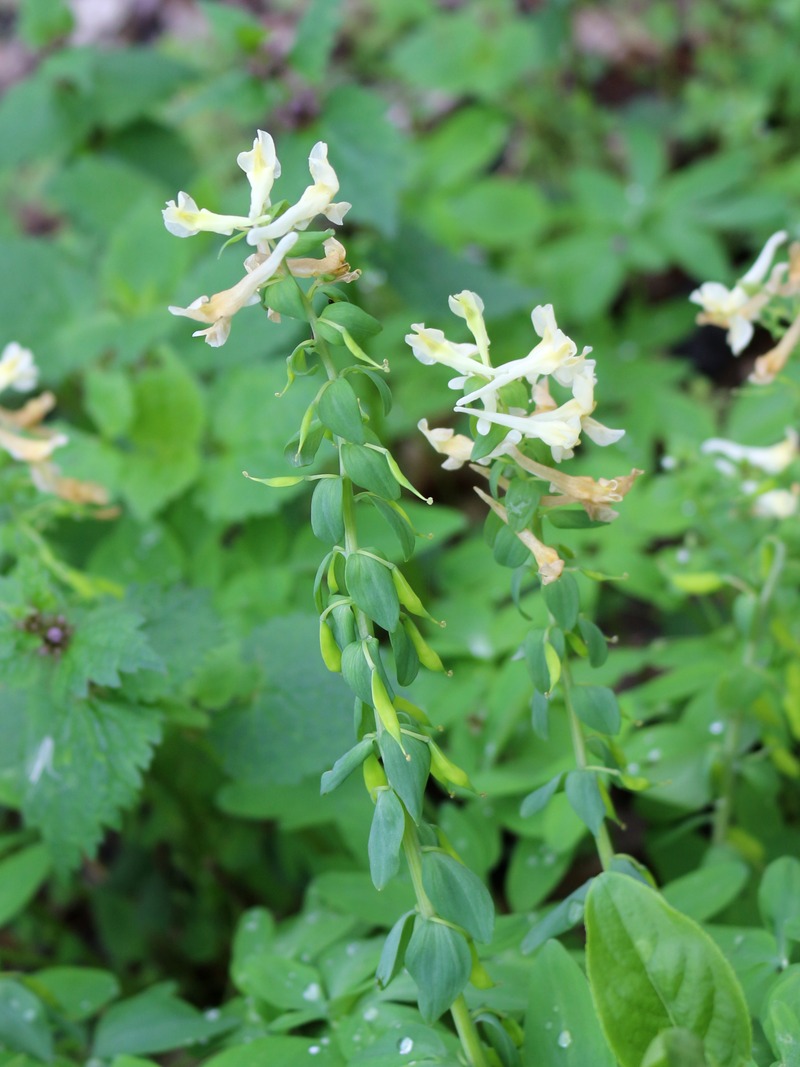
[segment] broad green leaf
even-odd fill
[[[541,904],[559,884],[572,863],[574,848],[569,847],[558,851],[551,845],[539,838],[516,840],[506,876],[506,893],[514,912],[527,912]]]
[[[531,965],[525,1026],[524,1062],[539,1067],[615,1067],[615,1060],[609,1049],[599,1025],[589,986],[581,969],[562,945],[550,939],[538,952]]]
[[[51,867],[51,859],[48,851],[42,844],[34,844],[24,848],[0,860],[0,925],[4,925],[16,916],[27,904],[47,878]]]
[[[523,799],[520,808],[520,815],[526,818],[543,809],[547,804],[551,798],[558,790],[562,782],[563,774],[555,775],[549,782],[535,790]]]
[[[800,1067],[800,969],[794,964],[775,983],[768,996],[761,1014],[762,1025],[775,1055],[780,1058],[781,1067]]]
[[[398,919],[388,934],[384,943],[376,973],[376,979],[381,988],[386,988],[392,980],[400,971],[404,965],[405,955],[415,924],[416,911],[408,911]]]
[[[331,546],[341,543],[344,538],[343,507],[343,484],[341,478],[321,478],[315,485],[311,501],[311,526],[316,537],[324,543]]]
[[[437,850],[423,851],[422,866],[423,887],[441,917],[463,928],[477,941],[487,943],[491,940],[494,926],[494,905],[489,891],[477,875],[447,853]]]
[[[708,1067],[702,1040],[695,1034],[683,1029],[676,1028],[664,1031],[653,1040],[642,1062],[641,1067]]]
[[[573,688],[571,693],[576,714],[589,727],[601,733],[613,736],[619,732],[621,725],[621,714],[616,695],[610,688],[590,685],[578,685]]]
[[[800,941],[800,860],[790,856],[783,856],[771,863],[765,871],[760,884],[758,896],[760,909],[765,924],[774,930],[779,949],[782,955],[788,956],[787,940]]]
[[[449,1008],[468,982],[472,966],[471,954],[464,936],[458,931],[435,920],[418,916],[405,956],[406,967],[417,985],[420,1011],[426,1022],[434,1022]]]
[[[578,587],[574,577],[568,573],[563,573],[558,581],[544,587],[544,595],[547,606],[560,628],[566,632],[572,630],[577,623],[580,604],[580,599]]]
[[[253,957],[266,954],[271,951],[275,938],[275,921],[271,913],[263,908],[252,908],[242,914],[237,925],[232,946],[231,973],[237,972]]]
[[[551,690],[551,672],[545,654],[545,649],[547,642],[547,631],[539,629],[532,629],[525,635],[524,648],[527,666],[536,689],[545,694]]]
[[[101,969],[85,967],[61,966],[50,968],[37,972],[32,980],[37,987],[43,987],[57,1002],[60,1011],[71,1021],[80,1022],[94,1015],[110,1001],[116,998],[120,992],[119,983],[114,975]]]
[[[596,837],[606,815],[605,805],[599,787],[596,773],[588,770],[576,770],[568,773],[565,780],[565,792],[570,805],[578,816]]]
[[[368,844],[368,853],[371,877],[376,888],[381,891],[398,872],[405,824],[405,815],[402,804],[393,790],[389,788],[378,790]]]
[[[397,681],[400,686],[409,686],[417,676],[420,665],[419,656],[403,622],[390,634],[390,638]]]
[[[353,641],[342,650],[342,674],[348,685],[360,700],[371,705],[372,701],[371,678],[371,670],[365,656],[365,641]]]
[[[374,506],[392,530],[400,545],[403,560],[409,560],[414,552],[416,544],[416,531],[408,518],[404,508],[393,501],[388,501],[371,494],[364,498]]]
[[[235,1044],[204,1061],[203,1067],[256,1067],[262,1065],[276,1065],[276,1067],[306,1067],[310,1064],[333,1067],[341,1067],[343,1062],[331,1045],[322,1045],[318,1039],[305,1037],[276,1035],[274,1036],[258,1037],[243,1044]]]
[[[87,373],[84,379],[85,401],[87,411],[102,435],[111,439],[125,433],[131,424],[134,414],[134,401],[130,378],[123,371],[113,368],[94,368]]]
[[[503,499],[503,503],[506,509],[509,528],[515,532],[523,530],[530,524],[542,495],[543,487],[541,483],[521,478],[513,478]]]
[[[332,323],[342,327],[348,331],[358,344],[363,344],[382,330],[382,326],[379,321],[356,305],[345,301],[337,301],[326,306],[318,321],[320,326]],[[341,342],[341,333],[329,327],[322,333],[330,340]]]
[[[376,623],[388,631],[393,631],[398,625],[400,608],[398,596],[389,568],[377,559],[362,552],[352,552],[347,557],[345,567],[345,579],[347,591],[357,606],[363,611]]]
[[[558,936],[582,922],[584,915],[584,904],[591,882],[591,880],[566,897],[530,928],[521,945],[521,951],[525,954],[531,953],[548,940]]]
[[[588,896],[586,911],[588,971],[595,1001],[606,1036],[622,1067],[638,1067],[649,1046],[662,1030],[676,1028],[687,1029],[702,1039],[707,1054],[716,1059],[721,1067],[743,1067],[750,1055],[751,1036],[749,1015],[742,990],[722,953],[698,925],[670,907],[656,891],[623,874],[605,873],[594,880]]]
[[[12,980],[3,978],[0,982],[0,1044],[19,1052],[26,1053],[38,1060],[51,1060],[53,1056],[53,1038],[45,1010],[39,998],[23,985]]]
[[[387,778],[413,820],[418,824],[422,816],[422,808],[425,788],[429,775],[431,758],[429,745],[413,737],[404,736],[405,755],[397,743],[385,730],[381,735],[379,743]]]
[[[702,922],[716,915],[736,899],[749,879],[750,871],[746,864],[736,859],[704,866],[671,882],[662,889],[664,899],[673,907],[698,922]]]
[[[578,621],[579,631],[587,647],[591,666],[596,668],[602,666],[608,658],[608,644],[601,630],[591,620],[581,617]]]
[[[319,971],[310,965],[273,952],[253,955],[243,960],[232,972],[232,978],[237,988],[246,995],[257,997],[282,1010],[320,1009],[325,1001]]]
[[[374,493],[378,496],[386,499],[397,500],[401,494],[400,488],[390,469],[385,457],[380,453],[365,446],[346,443],[341,450],[342,459],[347,473],[355,484]]]
[[[102,1017],[95,1033],[92,1054],[103,1059],[117,1054],[144,1055],[158,1053],[204,1042],[235,1027],[238,1022],[232,1018],[221,1018],[218,1013],[202,1013],[174,995],[170,985],[155,987],[111,1007]]]
[[[363,419],[356,394],[346,378],[338,377],[329,382],[322,390],[317,403],[317,413],[320,420],[325,427],[344,440],[361,445],[365,440]]]
[[[364,738],[336,761],[331,770],[325,772],[322,776],[320,784],[320,794],[325,795],[332,792],[355,770],[361,765],[373,749],[373,738]]]

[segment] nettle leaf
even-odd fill
[[[413,737],[405,736],[404,743],[408,760],[400,747],[388,732],[384,731],[379,742],[382,757],[388,780],[402,801],[414,822],[419,824],[422,814],[422,807],[425,787],[429,776],[431,759],[429,745]]]
[[[435,920],[418,916],[405,956],[405,965],[418,987],[419,1009],[426,1022],[434,1022],[449,1008],[468,982],[472,966],[472,957],[466,940],[460,932]]]
[[[615,1067],[616,1062],[601,1031],[588,983],[581,969],[566,949],[558,941],[550,940],[538,951],[531,968],[525,1024],[524,1062],[542,1067]]]
[[[321,392],[317,404],[317,415],[324,426],[346,441],[362,445],[365,439],[363,419],[356,394],[346,378],[339,377],[328,382]]]
[[[784,856],[772,862],[767,868],[760,883],[758,897],[760,909],[765,925],[773,929],[782,956],[787,956],[787,940],[800,941],[800,861],[794,857]]]
[[[344,539],[343,504],[343,484],[341,478],[322,478],[316,483],[311,500],[311,525],[315,536],[324,543],[331,546],[341,543]]]
[[[148,766],[161,735],[161,713],[151,708],[96,700],[70,701],[68,705],[55,701],[45,688],[32,693],[27,703],[23,765],[28,771],[20,783],[23,814],[27,823],[38,827],[58,867],[73,867],[84,854],[92,856],[101,840],[104,827],[118,825],[120,813],[134,801],[141,786],[141,773]]]
[[[352,748],[338,759],[331,770],[325,772],[322,776],[320,784],[320,795],[326,795],[334,791],[355,770],[361,765],[373,749],[373,738],[363,738]]]
[[[491,941],[494,925],[494,905],[488,889],[475,873],[446,853],[438,850],[423,851],[422,864],[423,884],[426,892],[441,917],[463,928],[477,941],[487,942]]]
[[[391,788],[378,790],[368,843],[368,852],[371,878],[377,890],[382,890],[397,873],[399,868],[400,854],[405,824],[405,815],[402,804]]]
[[[121,685],[121,674],[142,670],[164,671],[164,662],[153,650],[143,630],[144,619],[141,613],[131,609],[125,602],[113,601],[86,608],[75,609],[68,620],[74,629],[68,646],[57,666],[54,679],[54,691],[59,694],[83,697],[87,695],[90,684],[117,688]]]
[[[354,552],[347,556],[345,567],[345,579],[347,591],[357,606],[379,625],[391,632],[396,628],[399,622],[400,606],[398,596],[389,568],[377,559],[362,552]]]
[[[631,877],[607,872],[594,880],[587,899],[586,912],[588,973],[603,1029],[621,1067],[639,1067],[652,1042],[662,1030],[677,1028],[688,1030],[702,1039],[706,1053],[722,1067],[741,1067],[749,1061],[751,1042],[749,1014],[741,987],[721,951],[696,923],[671,908],[657,892]]]
[[[544,595],[547,606],[560,628],[567,632],[573,629],[577,622],[580,605],[580,598],[577,583],[572,574],[566,572],[561,575],[560,580],[544,586]]]
[[[565,780],[565,791],[568,801],[575,812],[588,828],[593,835],[597,835],[605,817],[606,811],[605,806],[595,773],[587,770],[576,770],[568,773]]]
[[[103,1016],[96,1030],[92,1055],[103,1059],[125,1054],[131,1055],[154,1054],[205,1042],[234,1028],[237,1024],[236,1019],[222,1017],[210,1018],[174,995],[170,984],[155,987],[111,1007]]]
[[[412,910],[405,913],[396,921],[386,938],[376,972],[376,980],[384,990],[404,966],[405,955],[414,927],[417,912]]]
[[[581,721],[591,728],[607,735],[615,735],[621,727],[621,714],[616,695],[610,688],[590,685],[576,685],[571,692],[575,711]]]

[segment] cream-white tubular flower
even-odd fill
[[[516,431],[523,437],[539,439],[549,446],[569,449],[577,445],[580,439],[582,410],[578,402],[573,399],[550,411],[536,412],[526,415],[516,415],[508,413],[483,411],[456,405],[455,412],[473,415],[482,421],[504,426]]]
[[[689,299],[703,308],[697,320],[700,324],[709,324],[728,329],[727,340],[730,348],[737,356],[747,347],[754,333],[754,326],[763,308],[777,289],[782,276],[788,269],[788,265],[780,264],[773,269],[769,280],[764,283],[777,249],[787,238],[787,231],[779,231],[770,237],[753,265],[737,282],[731,290],[719,282],[707,282],[691,293]]]
[[[478,376],[488,378],[495,372],[474,358],[478,353],[477,345],[470,343],[457,343],[449,341],[441,330],[427,328],[422,324],[412,324],[411,329],[417,332],[405,336],[406,343],[410,346],[415,357],[425,365],[440,363],[457,371],[465,377]]]
[[[784,440],[772,446],[762,447],[747,447],[727,439],[717,438],[707,439],[701,446],[701,453],[722,455],[735,462],[744,462],[769,474],[778,474],[787,468],[798,455],[799,434],[791,427],[786,430]]]
[[[456,470],[470,462],[474,443],[467,435],[456,434],[452,428],[429,428],[427,419],[423,418],[416,424],[436,452],[447,457],[442,465],[443,470]],[[512,430],[503,441],[488,455],[476,461],[484,465],[501,455],[507,454],[520,439],[520,435]]]
[[[448,299],[449,306],[452,312],[466,321],[468,327],[474,338],[482,362],[486,365],[490,365],[489,349],[490,343],[483,316],[484,306],[483,302],[477,294],[471,291],[465,290],[457,294],[451,295]]]
[[[787,363],[795,348],[800,341],[800,315],[798,315],[774,347],[755,360],[753,371],[748,380],[759,385],[771,383]]]
[[[237,229],[247,229],[251,224],[249,217],[217,214],[204,209],[198,209],[196,202],[186,193],[182,191],[178,193],[177,202],[169,201],[162,213],[166,229],[175,236],[183,238],[193,236],[202,231],[226,235],[230,235]]]
[[[264,226],[253,228],[247,236],[248,243],[256,245],[263,241],[278,238],[292,230],[305,230],[313,219],[321,214],[336,224],[340,224],[351,206],[348,202],[333,203],[333,198],[339,190],[339,180],[327,157],[327,144],[318,141],[312,149],[309,158],[309,169],[315,184],[307,187],[299,200],[276,219]]]
[[[783,519],[788,518],[795,514],[798,509],[798,490],[796,486],[792,489],[776,489],[765,492],[756,498],[753,505],[753,513],[760,517]]]
[[[67,444],[68,440],[67,436],[61,433],[42,431],[47,436],[35,437],[24,437],[0,426],[0,447],[16,460],[29,463],[38,463],[49,458],[56,449]]]
[[[281,167],[276,155],[274,142],[269,133],[258,129],[252,150],[239,153],[237,157],[237,164],[246,175],[251,188],[250,219],[256,219],[264,213],[264,208],[270,204],[270,194],[274,181],[281,175]]]
[[[14,341],[7,343],[0,355],[0,392],[10,387],[19,392],[26,392],[35,388],[38,380],[38,369],[35,364],[33,355],[31,351]]]
[[[170,306],[169,311],[173,314],[209,324],[207,329],[196,331],[193,336],[203,336],[210,346],[218,347],[224,344],[229,334],[232,317],[243,307],[258,303],[258,291],[276,272],[287,254],[298,240],[297,233],[290,233],[283,237],[270,256],[248,273],[234,286],[210,297],[202,295],[186,308]]]

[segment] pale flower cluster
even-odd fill
[[[741,483],[741,488],[752,500],[752,513],[760,517],[778,519],[785,519],[797,513],[800,488],[796,484],[788,488],[774,487],[774,477],[784,472],[800,455],[800,437],[792,427],[786,429],[785,439],[770,446],[745,446],[727,439],[713,438],[706,440],[701,446],[701,452],[719,457],[715,461],[716,468],[725,476],[737,476],[742,470],[746,474]],[[758,477],[759,471],[770,478]]]
[[[455,406],[455,411],[476,416],[478,434],[487,435],[494,424],[507,428],[509,432],[493,455],[502,454],[525,439],[539,439],[548,446],[556,462],[572,456],[584,433],[597,444],[608,445],[619,440],[625,431],[608,428],[593,418],[596,361],[588,358],[591,348],[585,348],[579,354],[576,344],[557,326],[552,305],[537,306],[531,314],[533,326],[540,340],[525,357],[492,367],[489,357],[489,340],[483,317],[483,303],[476,293],[465,291],[450,297],[450,309],[465,320],[475,342],[457,344],[447,339],[442,331],[415,324],[406,339],[417,359],[426,364],[440,363],[458,372],[448,385],[464,394]],[[516,382],[525,382],[530,401],[528,408],[504,408],[500,391]],[[559,404],[550,394],[550,380],[569,391],[570,398]],[[447,457],[455,461],[452,443]],[[426,432],[441,435],[440,430]]]
[[[179,192],[176,201],[169,201],[163,212],[164,223],[169,232],[178,237],[190,237],[204,231],[230,236],[236,232],[246,234],[246,242],[257,249],[244,263],[246,274],[233,287],[211,296],[200,296],[185,308],[170,306],[171,314],[190,318],[203,324],[205,328],[194,332],[214,348],[223,345],[229,336],[233,316],[244,307],[259,303],[261,291],[275,278],[284,263],[297,276],[332,276],[348,282],[358,275],[346,264],[344,248],[336,241],[326,241],[323,259],[286,259],[302,233],[316,217],[322,215],[333,223],[340,224],[351,205],[346,202],[333,202],[339,188],[338,178],[327,157],[327,145],[322,142],[315,143],[308,158],[312,181],[295,204],[283,208],[283,203],[271,204],[272,187],[281,172],[272,137],[259,129],[251,151],[241,152],[236,159],[250,186],[250,204],[247,216],[218,214],[199,207],[187,192]]]

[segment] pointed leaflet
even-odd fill
[[[332,546],[344,542],[343,503],[343,485],[340,477],[319,479],[312,494],[311,507],[311,524],[314,535],[324,543]]]
[[[399,799],[391,788],[378,790],[369,838],[368,851],[371,878],[377,890],[382,890],[396,874],[399,868],[400,853],[405,823],[405,813]]]
[[[361,552],[354,552],[347,556],[345,568],[345,580],[348,592],[358,607],[368,615],[374,622],[391,632],[398,626],[400,608],[398,596],[389,569],[374,557]]]
[[[446,853],[436,850],[423,852],[422,869],[423,885],[438,914],[443,918],[465,929],[476,941],[490,942],[494,925],[494,908],[491,896],[482,881],[468,868]]]
[[[402,801],[414,822],[419,823],[421,817],[424,792],[430,770],[430,750],[427,744],[413,737],[405,736],[404,743],[408,760],[397,742],[385,731],[381,736],[379,743],[386,774],[393,788]]]
[[[579,966],[559,942],[550,939],[538,952],[531,967],[525,1025],[524,1063],[544,1067],[615,1067],[615,1061],[599,1026],[588,983]]]
[[[397,920],[388,934],[382,950],[380,959],[376,972],[376,979],[381,988],[385,988],[400,971],[404,964],[406,950],[412,934],[416,915],[416,911],[408,911]]]
[[[363,445],[347,443],[341,447],[341,454],[346,472],[355,484],[374,493],[381,498],[395,500],[400,497],[401,491],[384,455]]]
[[[590,728],[608,735],[615,735],[619,731],[621,724],[621,714],[616,696],[611,688],[589,685],[577,685],[572,689],[573,704],[577,716]]]
[[[662,1030],[677,1028],[688,1030],[702,1039],[707,1055],[723,1067],[743,1067],[750,1057],[751,1035],[747,1004],[733,971],[719,949],[699,926],[670,907],[656,891],[625,875],[607,872],[594,880],[587,899],[586,912],[588,973],[603,1029],[621,1067],[638,1067],[652,1042]]]
[[[449,1008],[468,982],[472,966],[471,954],[466,940],[460,932],[433,919],[428,919],[418,916],[405,956],[406,967],[417,985],[420,1011],[426,1022],[434,1022]]]
[[[559,581],[544,586],[543,592],[547,606],[560,628],[567,632],[573,629],[577,622],[580,603],[578,586],[573,576],[568,573],[563,573]]]
[[[333,768],[322,775],[320,783],[320,794],[325,795],[334,791],[354,770],[358,768],[372,751],[373,743],[373,738],[364,738],[335,762]]]
[[[597,776],[593,771],[585,770],[576,770],[568,773],[565,782],[565,792],[570,805],[578,816],[596,837],[606,815],[605,805],[598,785]]]
[[[332,380],[323,387],[317,403],[317,415],[324,426],[345,441],[361,444],[365,441],[363,420],[357,397],[351,385],[345,378],[340,377]]]

